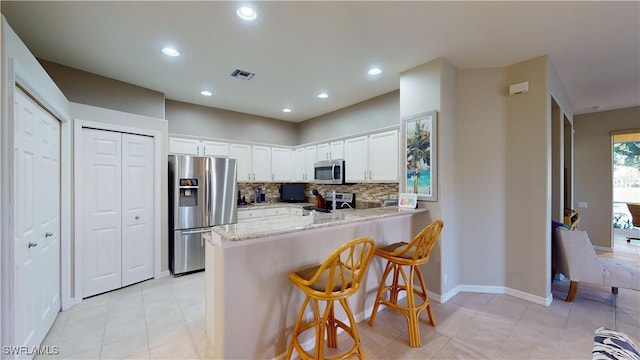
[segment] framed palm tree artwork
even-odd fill
[[[404,174],[401,184],[401,192],[416,194],[419,200],[433,201],[437,201],[437,110],[431,111],[403,118],[402,125],[403,142],[406,155],[402,172]]]

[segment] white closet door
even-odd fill
[[[15,212],[15,238],[14,242],[15,270],[14,287],[15,315],[15,345],[32,347],[40,344],[50,328],[60,308],[60,176],[59,153],[60,126],[58,121],[22,92],[16,89],[15,98],[14,158],[16,169],[14,176]]]
[[[153,160],[153,138],[146,136],[126,134],[122,134],[122,287],[153,277]]]
[[[121,133],[84,129],[82,143],[83,148],[82,161],[82,194],[78,195],[82,197],[81,223],[83,227],[82,238],[83,298],[121,287],[121,221],[122,217],[121,196]]]

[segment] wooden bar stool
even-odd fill
[[[382,304],[403,314],[407,320],[409,332],[409,346],[414,347],[421,347],[419,328],[419,313],[426,308],[431,325],[436,326],[427,294],[427,290],[421,270],[420,265],[424,264],[429,260],[429,256],[443,227],[443,221],[438,220],[425,227],[410,243],[402,242],[396,243],[375,249],[374,254],[388,261],[380,283],[372,313],[369,322],[370,326],[374,325],[379,305]],[[406,291],[406,306],[397,305],[399,291]],[[418,278],[421,289],[414,288],[414,274]],[[390,286],[386,285],[386,279],[393,271],[393,278]],[[423,299],[422,303],[416,305],[414,294]],[[389,293],[388,301],[383,295],[388,291]],[[409,272],[408,276],[403,267],[408,267]],[[398,282],[401,275],[403,282]]]
[[[327,346],[333,348],[337,348],[337,327],[341,328],[353,338],[354,345],[342,355],[333,358],[345,359],[355,355],[362,359],[364,355],[354,317],[348,303],[348,297],[356,293],[360,286],[360,283],[375,249],[375,242],[370,238],[362,237],[348,242],[337,249],[320,265],[295,272],[289,274],[288,279],[301,289],[306,295],[293,329],[291,341],[287,353],[286,359],[291,359],[294,348],[302,359],[323,359],[325,336],[326,330]],[[298,340],[299,335],[311,328],[315,328],[315,347],[312,354],[305,351]],[[338,300],[349,320],[349,325],[335,318],[334,311],[334,300]],[[303,324],[303,316],[307,306],[311,301],[314,317],[312,322]],[[322,315],[320,315],[319,301],[325,301],[326,305]]]

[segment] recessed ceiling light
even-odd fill
[[[319,98],[324,99],[328,98],[328,94],[323,92],[324,93],[320,93],[316,96]]]
[[[212,96],[213,94],[212,92],[207,90],[204,90],[200,92],[201,95],[206,96]]]
[[[257,18],[257,14],[253,8],[247,6],[243,6],[238,9],[236,13],[241,19],[249,21],[254,20]]]
[[[289,113],[293,111],[289,108],[283,108],[282,111],[284,111],[282,112]]]
[[[369,75],[377,75],[381,73],[383,71],[380,68],[374,67],[368,70],[368,72]]]
[[[180,55],[180,52],[174,48],[170,47],[164,47],[162,50],[163,53],[169,56],[176,57]]]

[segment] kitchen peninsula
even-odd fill
[[[214,357],[218,359],[273,359],[285,353],[289,334],[305,296],[286,279],[289,273],[307,266],[320,264],[338,247],[348,241],[360,237],[371,237],[380,245],[401,241],[408,241],[432,220],[427,210],[400,210],[395,207],[355,210],[339,210],[333,213],[258,219],[215,228],[207,239],[206,250],[206,332],[213,346]],[[383,270],[383,261],[373,258],[360,290],[349,300],[357,322],[369,316]],[[337,311],[337,315],[340,319],[343,314]]]

